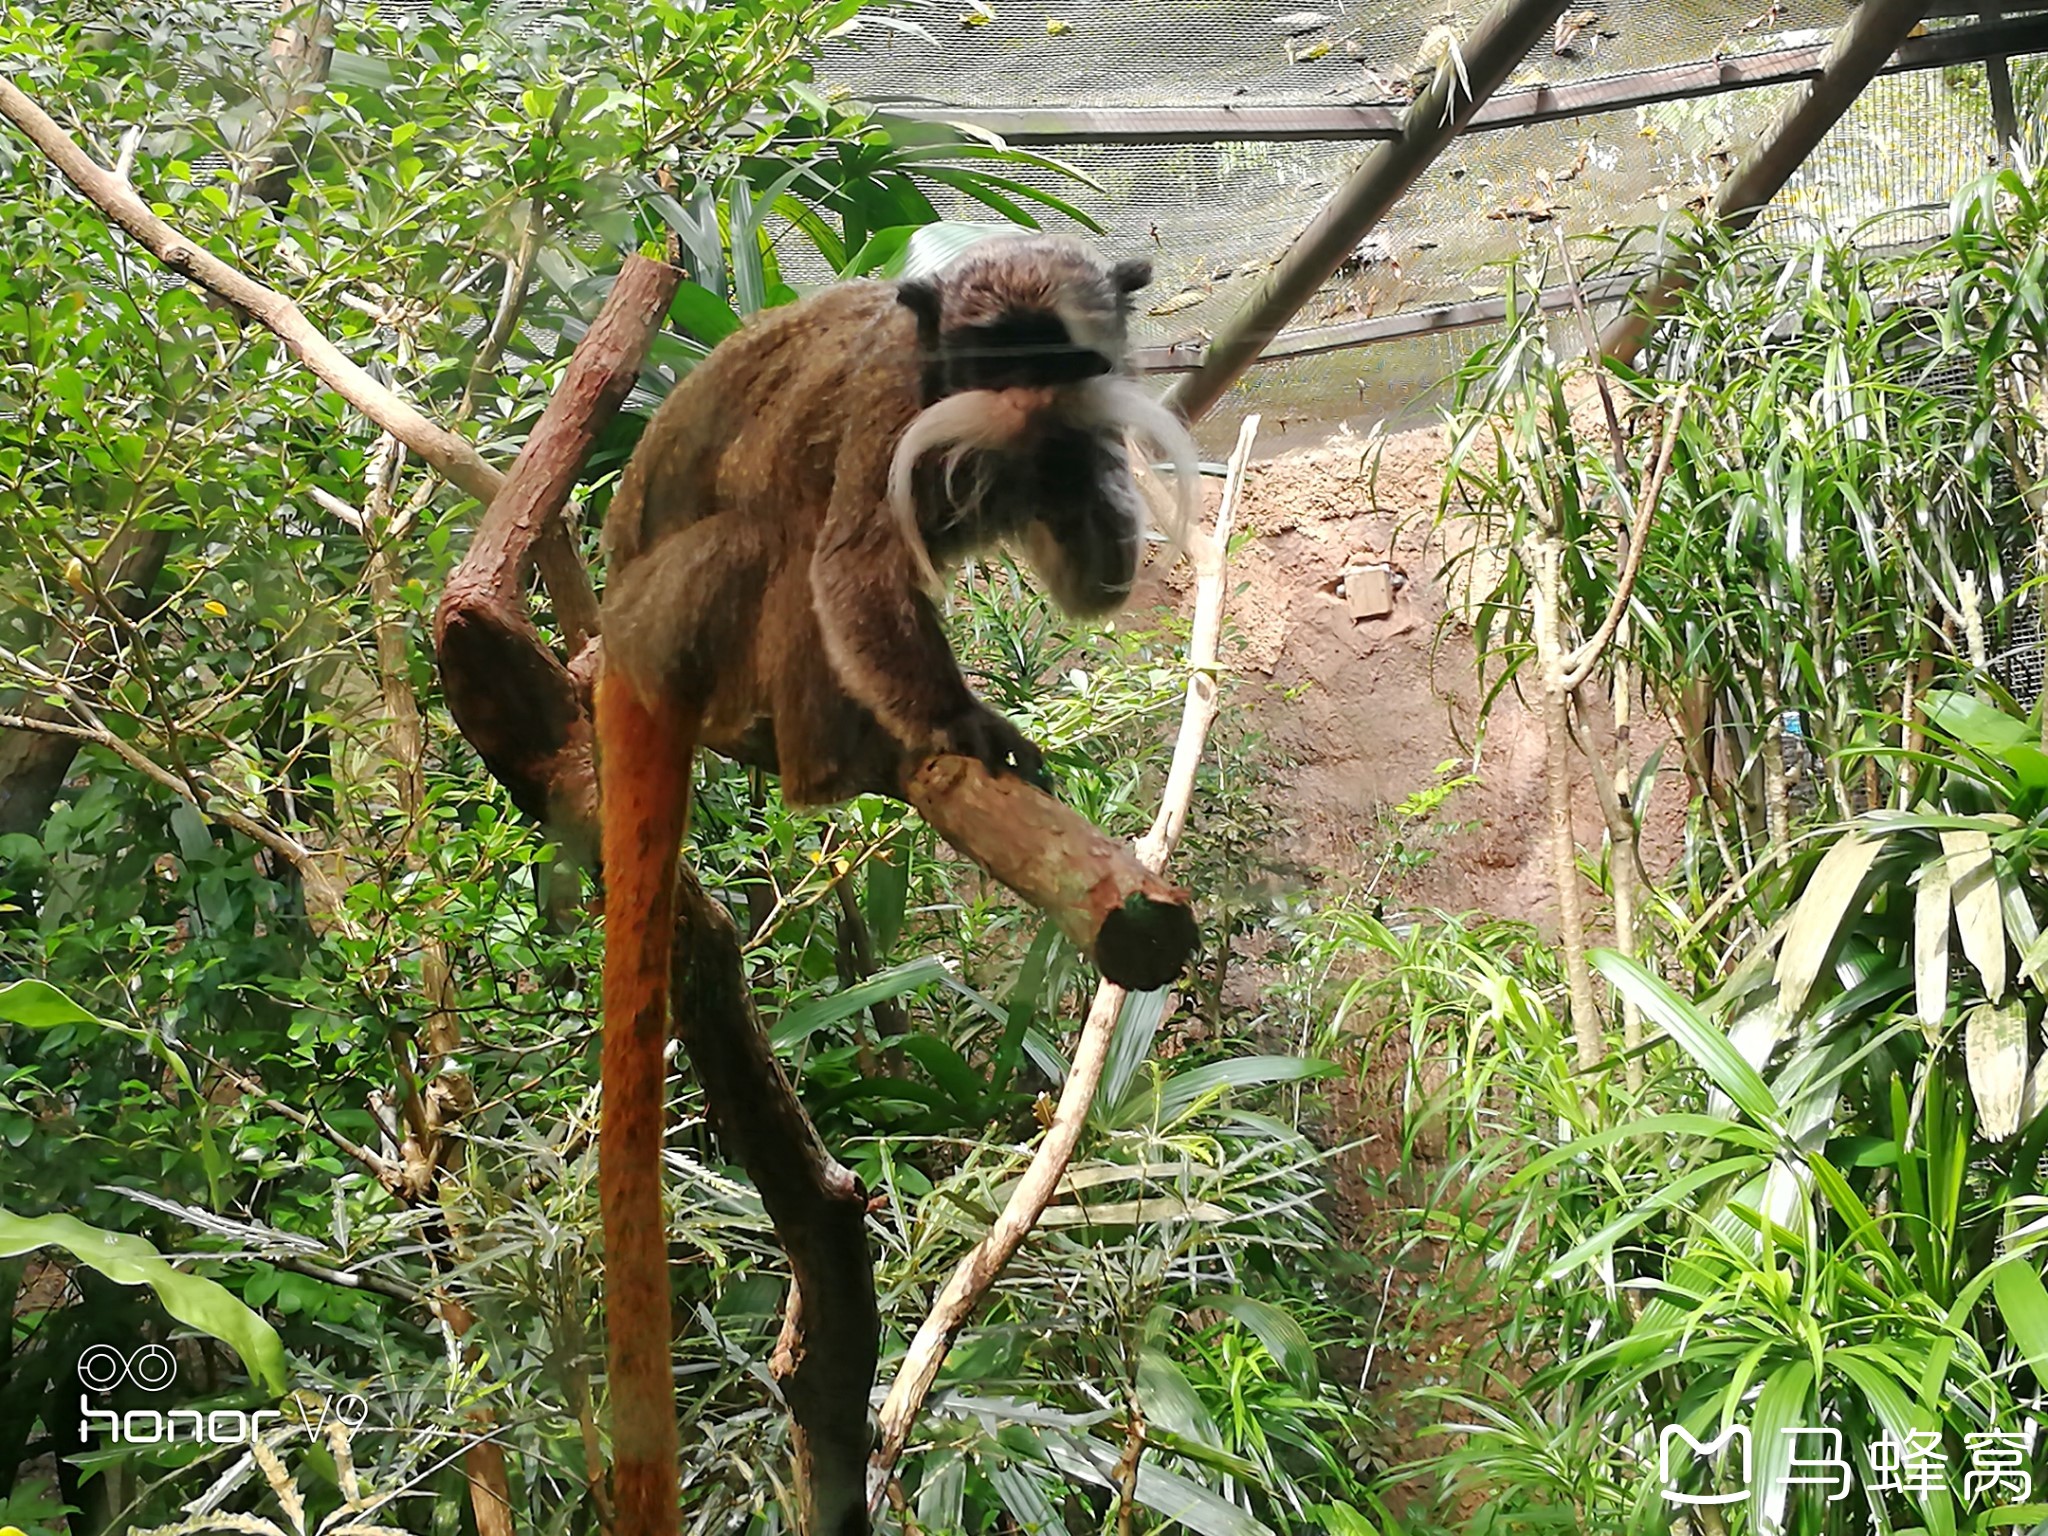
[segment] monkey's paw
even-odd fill
[[[1040,751],[1007,717],[978,703],[969,710],[940,728],[934,743],[936,751],[972,757],[982,762],[993,775],[1012,774],[1051,794],[1052,788]]]

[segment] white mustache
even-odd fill
[[[921,581],[934,590],[941,584],[918,523],[912,477],[916,465],[926,454],[945,449],[944,472],[950,493],[952,478],[967,455],[978,450],[1001,449],[1015,442],[1031,424],[1033,414],[997,391],[961,391],[937,402],[915,417],[895,447],[888,480],[889,505]],[[1074,427],[1102,434],[1117,433],[1148,447],[1173,467],[1172,508],[1162,530],[1175,552],[1187,551],[1200,540],[1195,528],[1199,498],[1199,454],[1191,435],[1180,419],[1127,377],[1103,376],[1064,387],[1048,408]]]

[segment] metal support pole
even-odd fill
[[[1182,377],[1166,400],[1190,422],[1206,413],[1338,267],[1532,49],[1543,40],[1570,0],[1505,0],[1462,48],[1463,78],[1451,60],[1440,65],[1432,83],[1419,93],[1404,116],[1397,136],[1377,147],[1312,220],[1245,305],[1220,329],[1198,370]]]
[[[1723,185],[1713,207],[1713,217],[1727,230],[1739,230],[1750,224],[1804,162],[1919,23],[1928,8],[1928,0],[1865,0],[1852,19],[1844,24],[1817,77],[1804,88]],[[1675,298],[1700,277],[1700,255],[1691,251],[1671,259],[1650,276],[1626,311],[1609,324],[1601,339],[1602,355],[1615,362],[1632,363]]]
[[[2011,76],[2007,57],[2001,54],[1986,58],[1985,65],[1992,114],[2002,159],[2009,161],[2019,146],[2019,127]],[[1988,7],[1980,18],[1987,24],[2001,20],[2001,11]]]

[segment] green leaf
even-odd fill
[[[1134,1494],[1136,1502],[1166,1519],[1179,1522],[1201,1536],[1273,1536],[1269,1528],[1247,1512],[1190,1478],[1141,1461],[1135,1481]]]
[[[1967,1074],[1983,1134],[1994,1140],[2003,1140],[2018,1131],[2027,1084],[2028,1049],[2026,1007],[2017,999],[2006,1005],[1983,1003],[1969,1010],[1964,1025]]]
[[[1947,1014],[1949,983],[1949,946],[1951,902],[1951,883],[1948,860],[1943,856],[1930,861],[1922,867],[1915,903],[1915,937],[1914,964],[1916,1011],[1924,1028],[1937,1029]]]
[[[741,327],[741,317],[723,298],[694,282],[685,280],[679,285],[669,311],[670,322],[707,347],[713,346]]]
[[[1204,1297],[1202,1303],[1227,1313],[1257,1337],[1266,1350],[1303,1392],[1314,1392],[1318,1376],[1316,1353],[1306,1330],[1294,1316],[1276,1305],[1241,1294]]]
[[[964,1118],[974,1120],[981,1118],[984,1086],[979,1076],[947,1042],[929,1034],[919,1033],[903,1037],[894,1043],[928,1072],[941,1089],[951,1098]]]
[[[892,263],[901,263],[907,246],[921,225],[898,225],[876,231],[840,269],[837,275],[842,279],[863,278],[880,268],[887,271]]]
[[[1171,996],[1167,988],[1152,991],[1127,993],[1115,1022],[1096,1107],[1103,1119],[1111,1119],[1123,1104],[1139,1071],[1151,1053],[1153,1042]]]
[[[907,907],[910,878],[911,836],[907,827],[900,828],[890,836],[878,853],[863,865],[865,880],[863,911],[878,958],[886,956],[895,945],[900,934]]]
[[[2021,1256],[1996,1266],[1991,1287],[2010,1342],[2027,1362],[2037,1382],[2048,1381],[2048,1289],[2034,1268],[2032,1256]]]
[[[1167,1079],[1159,1088],[1156,1101],[1143,1093],[1134,1094],[1127,1104],[1120,1106],[1115,1122],[1119,1127],[1130,1127],[1156,1114],[1159,1125],[1172,1125],[1202,1101],[1225,1090],[1316,1079],[1333,1075],[1338,1069],[1330,1062],[1316,1058],[1263,1055],[1231,1058],[1181,1072]]]
[[[1787,1015],[1797,1014],[1835,945],[1842,923],[1883,845],[1882,840],[1852,831],[1828,849],[1799,897],[1778,957],[1775,977]]]
[[[1789,1490],[1784,1481],[1795,1449],[1795,1439],[1783,1432],[1812,1422],[1807,1411],[1814,1370],[1810,1360],[1800,1358],[1783,1364],[1769,1376],[1759,1394],[1750,1424],[1754,1455],[1753,1485],[1759,1501],[1758,1527],[1764,1530],[1778,1530]]]
[[[1147,1345],[1140,1352],[1136,1380],[1137,1397],[1147,1423],[1161,1426],[1187,1439],[1212,1447],[1221,1447],[1222,1438],[1199,1397],[1175,1363],[1156,1347]]]
[[[882,263],[882,275],[903,280],[914,280],[934,276],[969,248],[988,239],[1022,232],[1017,225],[945,221],[917,228],[907,239],[897,256]]]
[[[2006,983],[2006,946],[1999,884],[1987,833],[1981,830],[1941,832],[1942,847],[1948,859],[1956,923],[1964,952],[1982,976],[1987,997],[1994,1003],[2002,999]]]
[[[786,1014],[771,1031],[771,1045],[783,1050],[804,1040],[819,1029],[879,1002],[941,980],[948,973],[943,957],[929,955],[880,972],[855,986],[844,988]]]
[[[1605,949],[1594,949],[1589,956],[1594,965],[1615,989],[1670,1035],[1737,1109],[1761,1126],[1782,1133],[1783,1112],[1760,1075],[1735,1051],[1726,1038],[1689,1004],[1630,957]]]
[[[2039,746],[2038,734],[2024,722],[1994,708],[1972,695],[1951,690],[1934,689],[1927,694],[1924,705],[1925,717],[1928,723],[1964,744],[1993,755],[2012,747]]]
[[[44,1247],[60,1247],[117,1284],[149,1286],[172,1317],[236,1350],[253,1379],[272,1396],[282,1396],[288,1388],[283,1344],[273,1328],[224,1287],[211,1280],[175,1269],[144,1238],[91,1227],[66,1214],[24,1218],[0,1207],[0,1258],[9,1258]]]
[[[92,1014],[73,1003],[56,988],[41,980],[25,979],[0,988],[0,1021],[24,1028],[41,1030],[70,1025],[98,1026],[101,1022]]]

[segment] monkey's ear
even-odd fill
[[[1122,259],[1113,265],[1110,275],[1112,283],[1120,294],[1133,294],[1149,285],[1153,279],[1153,264],[1148,258],[1137,257]]]
[[[941,297],[936,285],[926,280],[910,280],[899,283],[897,293],[898,301],[917,316],[921,345],[928,351],[936,348],[941,311]]]

